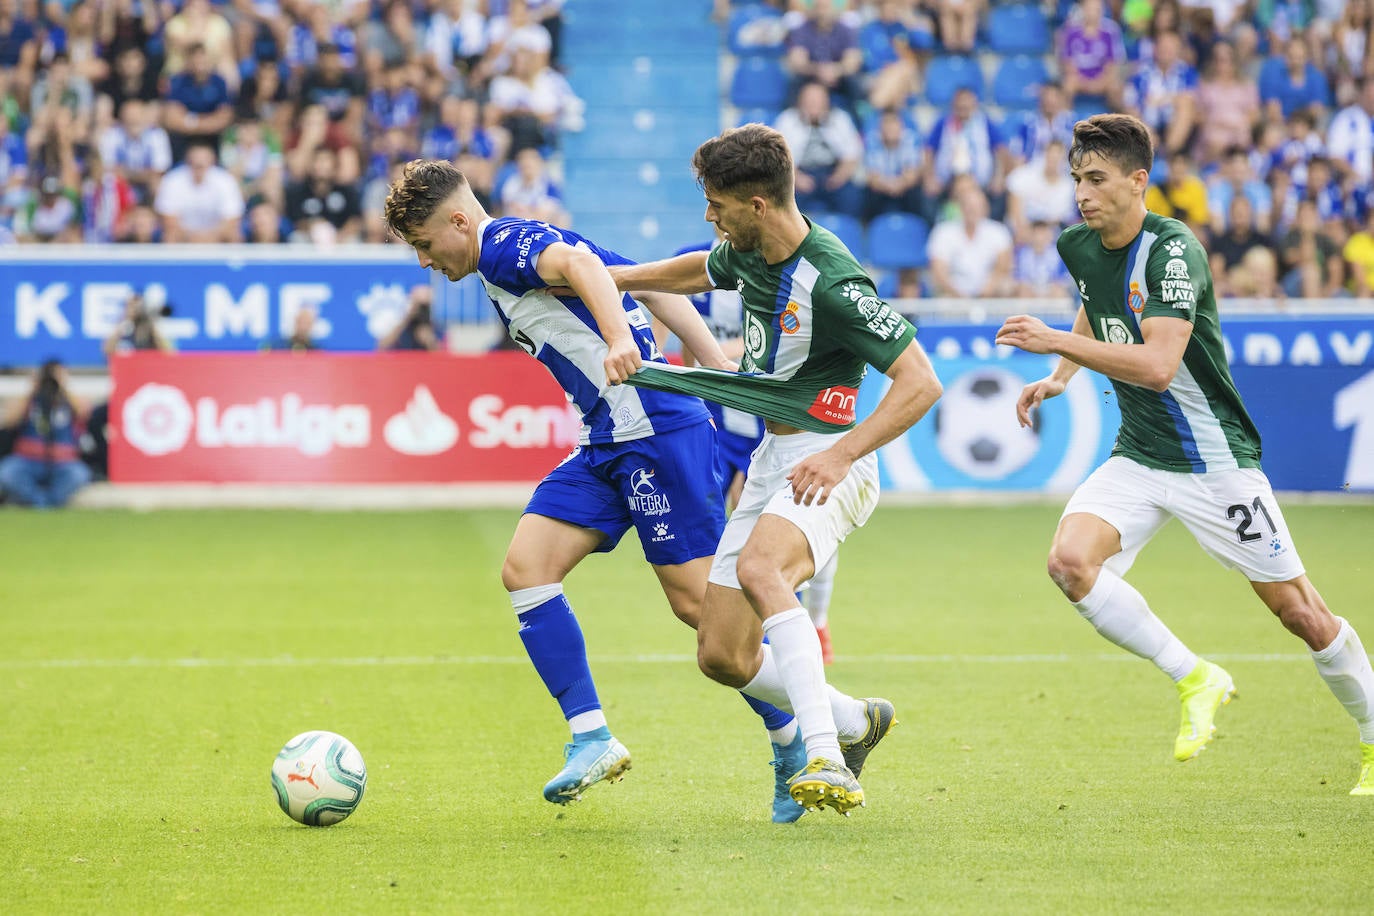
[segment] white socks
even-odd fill
[[[826,626],[828,622],[828,611],[834,587],[834,580],[838,563],[838,552],[836,552],[827,563],[818,570],[800,593],[801,603],[807,610],[813,624],[817,629]]]
[[[796,709],[779,668],[777,642],[772,630],[765,626],[771,644],[763,644],[763,663],[753,679],[741,689],[743,693],[772,704],[795,715]],[[819,673],[824,696],[827,700],[831,719],[840,741],[849,742],[860,740],[867,731],[866,707],[863,701],[850,697],[824,682],[823,664]],[[819,665],[819,642],[805,612],[798,608],[770,619],[770,623],[779,618],[801,611],[797,619],[810,628],[813,648]],[[801,733],[805,736],[807,732],[803,724]]]
[[[1082,600],[1073,603],[1080,614],[1104,637],[1114,644],[1154,663],[1176,683],[1188,674],[1199,660],[1162,622],[1150,609],[1142,595],[1116,574],[1102,568],[1091,590]]]
[[[791,702],[793,712],[807,748],[808,758],[822,757],[840,763],[842,758],[825,680],[819,638],[804,607],[797,607],[763,620],[763,630],[769,641],[778,672]]]
[[[1341,625],[1337,635],[1330,645],[1320,651],[1310,652],[1319,673],[1333,694],[1358,724],[1362,743],[1374,743],[1374,670],[1355,630],[1342,618],[1337,618]]]

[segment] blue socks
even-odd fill
[[[570,605],[559,587],[556,594],[533,607],[521,611],[520,593],[511,593],[520,623],[519,635],[534,666],[552,696],[557,700],[565,718],[571,720],[575,715],[601,708],[587,660],[584,637]],[[521,590],[530,593],[536,589]]]

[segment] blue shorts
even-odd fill
[[[738,473],[747,476],[751,455],[760,443],[764,431],[761,419],[732,408],[726,408],[713,402],[704,401],[716,425],[720,460],[723,475],[727,488]]]
[[[603,532],[606,536],[595,552],[611,552],[631,525],[637,529],[646,559],[653,565],[674,565],[714,554],[725,524],[724,496],[718,470],[716,436],[711,423],[704,421],[689,426],[627,442],[581,446],[545,477],[533,494],[524,511]]]

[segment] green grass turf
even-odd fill
[[[0,514],[0,909],[8,913],[155,912],[895,912],[1368,912],[1374,893],[1374,800],[1346,795],[1357,774],[1356,731],[1304,655],[1234,574],[1221,570],[1174,524],[1143,555],[1131,577],[1185,642],[1228,665],[1241,698],[1220,714],[1221,736],[1199,760],[1180,766],[1170,756],[1178,714],[1172,688],[1155,670],[1100,641],[1044,577],[1043,557],[1059,506],[1014,507],[884,508],[844,549],[833,609],[834,683],[851,693],[892,697],[903,720],[864,774],[870,805],[846,821],[827,811],[785,828],[768,823],[771,776],[764,734],[741,700],[696,673],[690,634],[672,619],[632,539],[613,555],[594,557],[569,580],[612,726],[634,753],[635,766],[624,783],[599,786],[566,811],[542,801],[540,786],[560,766],[564,726],[524,655],[497,574],[515,511],[321,515],[271,512]],[[293,734],[316,727],[345,733],[361,748],[371,771],[365,801],[351,820],[326,830],[299,827],[277,810],[267,774],[275,752]],[[1374,506],[1289,506],[1289,520],[1315,583],[1374,645]]]

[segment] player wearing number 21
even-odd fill
[[[1287,629],[1306,642],[1321,678],[1359,725],[1363,766],[1353,795],[1374,795],[1374,670],[1353,627],[1331,613],[1307,577],[1261,464],[1260,438],[1228,373],[1207,253],[1185,224],[1147,212],[1143,199],[1154,154],[1146,126],[1132,116],[1109,113],[1076,123],[1069,160],[1083,222],[1062,232],[1057,247],[1083,300],[1071,331],[1054,330],[1032,316],[1011,316],[997,333],[997,343],[1061,357],[1050,375],[1023,388],[1016,409],[1022,426],[1044,399],[1061,394],[1077,368],[1085,366],[1111,379],[1123,418],[1112,456],[1079,487],[1064,510],[1048,558],[1049,575],[1083,616],[1110,642],[1151,661],[1176,683],[1183,711],[1174,754],[1182,762],[1197,756],[1212,738],[1216,710],[1236,694],[1232,677],[1218,665],[1197,657],[1157,618],[1141,594],[1123,579],[1144,544],[1172,517],[1179,518],[1209,555],[1246,576],[1255,592]]]

